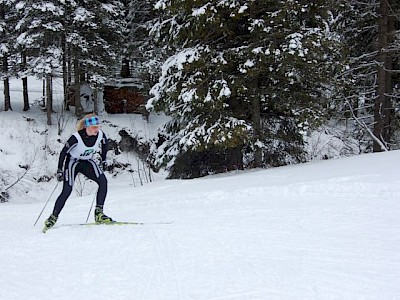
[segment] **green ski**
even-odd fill
[[[166,224],[172,224],[173,222],[174,221],[162,222],[139,222],[119,221],[111,221],[113,222],[103,223],[92,222],[86,223],[66,224],[61,224],[50,228],[55,229],[63,227],[83,226],[94,226],[103,225],[107,226],[112,225],[147,225]],[[49,228],[45,227],[44,228],[41,232],[46,233]]]

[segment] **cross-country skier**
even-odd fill
[[[109,223],[113,221],[110,217],[106,216],[103,212],[103,207],[107,193],[107,180],[103,172],[107,166],[106,157],[108,145],[108,141],[105,134],[100,128],[100,122],[99,117],[93,114],[87,115],[77,123],[77,131],[68,139],[61,152],[59,158],[57,176],[58,181],[63,181],[63,188],[61,193],[57,199],[54,207],[53,212],[45,222],[45,230],[53,227],[57,220],[59,215],[72,191],[74,180],[79,172],[97,183],[99,187],[96,198],[96,206],[94,214],[96,223]],[[101,147],[101,168],[93,159],[93,154]],[[64,170],[62,168],[64,162]]]

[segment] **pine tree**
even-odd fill
[[[152,19],[154,15],[153,5],[155,1],[132,0],[134,1],[126,1],[126,21],[127,25],[125,36],[125,43],[126,47],[124,52],[125,56],[133,66],[133,71],[139,73],[145,61],[146,53],[150,48],[151,39],[149,38],[148,29],[149,23]]]
[[[374,119],[375,123],[373,132],[375,137],[373,141],[373,151],[378,152],[383,151],[391,147],[391,143],[393,131],[393,120],[394,116],[393,103],[394,98],[400,99],[394,95],[393,74],[399,71],[400,64],[396,63],[397,59],[400,54],[400,38],[398,34],[396,36],[396,22],[397,24],[397,30],[400,30],[400,22],[395,19],[400,17],[400,5],[397,1],[381,0],[379,4],[378,34],[377,55],[377,90],[376,92],[377,96],[374,108]]]
[[[15,64],[16,58],[15,52],[13,46],[15,40],[14,29],[17,20],[16,15],[14,8],[14,0],[0,0],[0,55],[1,63],[2,67],[0,71],[1,77],[3,81],[4,87],[4,111],[12,110],[10,94],[9,82],[9,78],[13,75],[13,64]]]
[[[395,149],[400,146],[396,142],[399,123],[395,115],[394,107],[398,106],[400,96],[396,85],[400,64],[397,58],[400,53],[399,38],[396,34],[400,29],[400,25],[398,21],[400,14],[400,5],[395,1],[388,1],[365,0],[361,1],[347,1],[347,9],[344,13],[345,21],[344,41],[348,50],[349,68],[345,74],[345,78],[348,83],[345,93],[347,105],[351,109],[354,118],[364,132],[364,142],[362,146],[362,151],[381,151],[385,149]]]
[[[33,74],[39,74],[45,78],[47,83],[47,90],[51,91],[51,78],[55,73],[60,71],[61,67],[63,72],[65,89],[64,93],[66,98],[66,87],[71,81],[73,74],[76,94],[75,105],[76,113],[79,117],[84,113],[80,100],[80,86],[82,74],[86,76],[85,80],[97,88],[102,85],[109,74],[110,67],[116,64],[124,24],[122,18],[125,9],[120,1],[92,1],[86,0],[77,2],[72,0],[62,1],[57,0],[37,1],[30,0],[19,2],[17,6],[21,14],[21,20],[17,28],[20,32],[19,47],[30,54],[28,62]],[[49,93],[47,101],[47,110],[51,112],[51,92]]]
[[[220,153],[240,155],[240,161],[250,166],[280,165],[302,159],[303,133],[323,119],[327,104],[327,86],[336,65],[336,51],[337,38],[330,28],[332,20],[328,5],[323,1],[225,1],[181,1],[158,1],[157,6],[164,9],[165,19],[157,32],[159,37],[177,50],[164,64],[159,82],[152,88],[153,97],[148,104],[149,108],[166,112],[172,119],[161,132],[163,141],[158,149],[154,149],[155,161],[160,165],[172,166],[185,153],[196,157],[199,153],[214,156],[221,161]],[[225,156],[224,163],[231,160]],[[229,168],[233,166],[219,166]]]
[[[86,81],[90,83],[94,89],[99,88],[105,81],[107,76],[110,76],[110,70],[112,66],[116,65],[119,58],[119,48],[121,44],[124,27],[124,5],[119,1],[80,1],[73,8],[67,18],[68,22],[66,25],[66,40],[67,46],[70,50],[74,64],[76,98],[75,102],[79,109],[75,112],[78,116],[83,114],[82,108],[79,106],[80,101],[78,93],[80,86],[80,76],[77,74],[86,74]]]
[[[56,75],[61,63],[62,52],[60,48],[61,42],[60,38],[64,29],[62,22],[64,15],[64,9],[63,4],[59,1],[37,1],[30,0],[26,1],[20,1],[16,6],[20,16],[20,20],[16,27],[19,35],[15,46],[24,54],[24,66],[26,74],[34,74],[40,78],[44,78],[46,85],[46,98],[47,124],[51,126],[52,122],[51,116],[53,109],[52,78]],[[28,52],[30,57],[25,58]]]

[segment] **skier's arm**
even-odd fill
[[[101,143],[101,161],[104,162],[106,161],[106,157],[108,149],[108,140],[106,136],[103,131],[103,137]]]
[[[58,170],[62,170],[63,165],[66,155],[71,151],[73,147],[75,147],[78,142],[75,136],[72,135],[68,140],[64,146],[59,156],[58,166]]]

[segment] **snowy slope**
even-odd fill
[[[119,300],[236,299],[400,299],[400,172],[398,168],[399,150],[387,153],[372,154],[342,159],[264,170],[231,173],[192,180],[163,180],[136,187],[132,186],[129,178],[111,182],[105,212],[117,220],[149,222],[173,221],[173,224],[157,224],[117,226],[63,226],[85,222],[93,196],[70,197],[55,228],[45,234],[41,233],[44,218],[48,216],[54,203],[54,195],[37,226],[32,226],[45,203],[0,203],[0,245],[0,299],[115,299]]]
[[[125,153],[115,157],[110,152],[110,158],[132,163],[135,173],[123,172],[115,177],[108,173],[109,189],[105,211],[116,220],[145,222],[149,224],[118,226],[66,226],[85,222],[96,190],[96,185],[84,182],[68,201],[55,228],[45,234],[41,232],[44,220],[50,213],[62,186],[58,185],[37,225],[33,226],[56,184],[54,178],[48,182],[37,183],[38,176],[55,173],[59,150],[73,130],[76,119],[67,114],[64,132],[58,137],[56,126],[47,126],[45,114],[34,104],[29,112],[22,112],[21,80],[11,80],[12,112],[0,111],[0,178],[7,179],[3,186],[8,186],[24,173],[24,165],[31,164],[29,171],[12,190],[10,202],[0,204],[0,300],[108,299],[123,300],[172,300],[325,299],[400,299],[400,172],[397,167],[400,156],[399,151],[317,162],[271,169],[229,173],[192,180],[163,180],[164,174],[153,174],[155,181],[141,186],[138,176],[139,165],[134,155]],[[103,129],[110,138],[116,139],[121,128],[140,139],[150,139],[164,119],[152,116],[149,123],[135,115],[109,115],[102,113]],[[41,82],[29,79],[31,102],[41,98]],[[55,86],[55,101],[62,102],[61,87]],[[55,104],[55,110],[60,112],[60,105]],[[173,224],[152,224],[165,221]],[[55,112],[54,121],[60,116]]]

